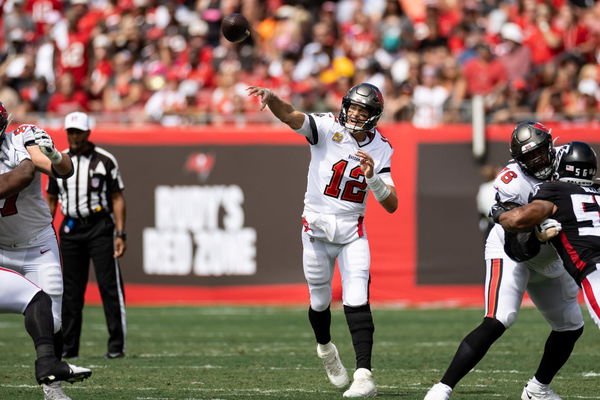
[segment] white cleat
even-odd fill
[[[431,387],[425,396],[423,400],[449,400],[453,389],[447,385],[440,382]]]
[[[377,395],[377,391],[373,377],[371,371],[365,368],[360,368],[355,371],[353,376],[354,380],[352,384],[348,390],[344,392],[343,397],[346,398],[361,398],[374,397]]]
[[[49,384],[41,384],[44,395],[44,400],[73,400],[65,394],[62,388],[60,380]]]
[[[342,363],[336,347],[333,343],[330,342],[324,345],[320,344],[317,345],[317,351],[318,357],[322,359],[325,370],[329,380],[333,385],[339,388],[343,388],[349,384],[349,380],[347,372]]]
[[[525,386],[521,395],[521,400],[562,400],[560,396],[559,396],[550,389],[549,385],[544,385],[534,382],[533,383],[531,379]]]

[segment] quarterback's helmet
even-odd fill
[[[557,169],[558,180],[573,183],[583,186],[591,186],[597,171],[597,160],[595,152],[586,142],[574,141],[567,144],[565,149],[560,158]]]
[[[1,101],[0,104],[0,143],[1,145],[4,139],[4,133],[8,125],[9,121],[9,114]]]
[[[361,83],[351,88],[342,99],[342,106],[338,117],[341,124],[346,127],[353,130],[370,130],[375,127],[383,112],[384,104],[383,97],[380,90],[374,85],[367,83]],[[351,104],[355,104],[363,107],[369,112],[369,116],[361,127],[358,127],[353,124],[348,124],[348,110]]]
[[[551,131],[539,122],[525,121],[516,125],[511,136],[510,151],[512,156],[522,169],[526,173],[540,180],[546,180],[550,178],[554,172],[556,155],[551,135]]]

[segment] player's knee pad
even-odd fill
[[[499,313],[495,315],[495,318],[490,318],[486,317],[486,319],[492,319],[501,323],[504,327],[506,329],[510,328],[515,322],[517,318],[518,314],[516,311],[515,311],[504,314]]]
[[[325,310],[330,306],[332,294],[330,285],[323,285],[315,286],[309,285],[310,297],[310,306],[314,311],[321,312]]]

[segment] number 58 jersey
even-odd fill
[[[332,113],[325,114],[308,114],[311,132],[307,137],[310,144],[311,158],[309,168],[304,212],[340,215],[364,215],[368,190],[365,176],[360,167],[360,160],[356,153],[359,149],[366,152],[374,159],[374,170],[387,185],[394,185],[391,175],[391,158],[393,150],[388,140],[379,133],[377,129],[367,132],[367,138],[362,142],[357,142],[348,129],[344,128]]]

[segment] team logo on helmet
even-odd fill
[[[192,172],[197,174],[199,180],[203,182],[207,180],[209,176],[213,169],[216,159],[216,157],[212,154],[208,154],[199,152],[190,154],[187,159],[185,165],[185,170]]]

